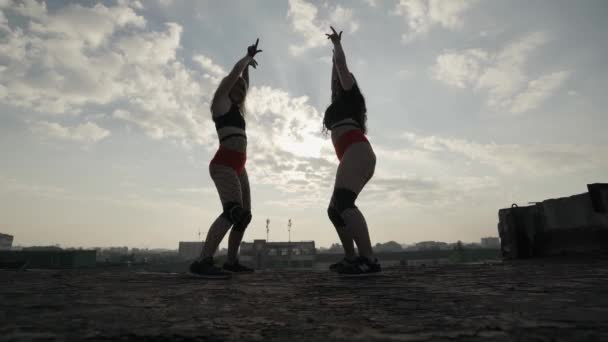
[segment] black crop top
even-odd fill
[[[214,117],[213,118],[217,131],[218,130],[225,127],[234,127],[239,128],[244,130],[246,126],[244,118],[239,109],[237,105],[232,104],[228,112],[220,116]]]
[[[338,122],[349,118],[355,120],[361,126],[357,113],[365,110],[365,101],[356,83],[355,83],[350,90],[344,90],[340,96],[326,109],[324,117],[324,126],[330,130],[334,124]]]

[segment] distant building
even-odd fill
[[[389,241],[385,243],[377,243],[374,247],[374,252],[399,252],[403,250],[402,246],[398,243],[394,241]]]
[[[0,233],[0,250],[10,250],[12,247],[13,240],[13,236],[12,235],[4,234]]]
[[[497,237],[484,237],[486,238],[481,238],[481,247],[484,248],[500,248],[500,239]]]
[[[0,251],[0,264],[15,265],[23,265],[18,267],[28,268],[55,269],[87,268],[96,266],[96,250],[57,250],[25,249],[20,251]]]
[[[129,254],[129,247],[104,247],[102,248],[94,248],[97,252],[97,261],[104,263],[124,263],[128,262],[132,259]]]
[[[179,244],[178,253],[179,257],[185,260],[193,260],[197,258],[201,255],[204,245],[204,241],[193,241],[195,242],[190,241],[184,242],[186,241],[180,241]]]
[[[448,244],[444,242],[428,241],[423,241],[415,244],[416,251],[417,250],[442,250],[449,249],[449,245]]]
[[[111,253],[125,255],[129,254],[129,248],[125,246],[123,247],[111,247],[101,248],[100,250],[104,252],[105,253]]]
[[[34,246],[30,247],[23,247],[22,250],[25,251],[60,251],[64,250],[60,247],[58,246]]]
[[[254,240],[253,244],[245,242],[241,243],[239,260],[243,263],[255,267],[256,269],[273,268],[314,268],[316,252],[314,241],[288,242],[268,242],[265,240]]]

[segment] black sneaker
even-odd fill
[[[356,259],[353,260],[353,259],[350,260],[346,258],[346,257],[341,260],[329,266],[329,270],[332,272],[338,272],[339,269],[343,267],[347,266],[356,261]]]
[[[224,263],[223,268],[226,272],[227,271],[234,273],[253,273],[254,269],[250,268],[239,263],[238,259],[235,263]]]
[[[204,259],[194,261],[190,266],[189,270],[192,275],[203,278],[208,279],[227,279],[231,277],[231,274],[214,265],[212,256]]]
[[[345,265],[337,270],[340,275],[349,276],[362,276],[373,275],[381,272],[381,267],[377,260],[377,259],[372,260],[368,258],[364,257],[358,257],[355,262]]]

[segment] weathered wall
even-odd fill
[[[499,220],[498,229],[501,239],[501,249],[504,258],[522,258],[555,255],[567,253],[592,253],[608,251],[608,188],[608,184],[594,184],[589,186],[590,192],[567,197],[546,200],[531,206],[506,208],[499,210]]]

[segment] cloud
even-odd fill
[[[405,132],[401,137],[409,144],[405,147],[418,149],[426,152],[428,157],[440,160],[449,160],[445,154],[459,157],[461,161],[471,161],[494,168],[498,174],[507,175],[517,174],[523,176],[536,177],[545,175],[562,174],[570,173],[586,169],[599,169],[608,167],[608,162],[596,157],[608,153],[608,147],[599,145],[551,144],[536,144],[532,145],[514,144],[479,143],[462,139],[447,138],[435,136],[420,136],[410,132]]]
[[[219,84],[221,80],[227,73],[223,67],[214,63],[212,59],[203,55],[197,55],[193,57],[193,61],[197,63],[205,73],[203,76],[204,78],[209,80],[213,84]]]
[[[100,4],[90,8],[76,5],[51,13],[42,8],[20,27],[10,27],[8,35],[0,39],[0,58],[9,62],[0,72],[4,77],[0,78],[0,102],[32,110],[31,130],[46,137],[71,141],[92,143],[106,138],[110,132],[87,120],[85,113],[104,111],[111,114],[108,118],[137,128],[152,139],[168,139],[187,147],[202,146],[209,151],[217,147],[217,137],[209,110],[209,103],[218,80],[227,70],[203,53],[196,53],[191,58],[195,64],[192,69],[180,60],[182,27],[175,23],[167,23],[156,31],[149,29],[144,18],[137,14],[134,3],[120,2],[108,8]],[[337,162],[328,137],[322,136],[322,114],[310,104],[307,96],[295,96],[281,89],[264,86],[251,86],[247,101],[247,119],[249,138],[248,172],[261,183],[275,186],[280,192],[301,194],[301,200],[311,204],[318,199],[320,186],[330,186]],[[59,34],[65,28],[79,25],[80,21],[73,13],[84,13],[100,29],[97,35],[88,32]],[[57,115],[71,115],[70,122],[81,122],[66,126],[44,117],[51,113]],[[352,19],[352,11],[338,6],[333,9],[334,18],[342,20]],[[315,6],[295,1],[309,10]],[[34,23],[37,30],[28,29]],[[324,33],[320,32],[321,39],[325,42]]]
[[[461,28],[463,24],[462,16],[477,0],[453,0],[449,1],[435,0],[400,0],[394,10],[395,14],[404,18],[409,30],[402,35],[403,42],[409,42],[425,35],[436,27],[440,27],[450,30],[455,30]]]
[[[488,58],[488,53],[480,49],[471,49],[456,53],[445,53],[437,57],[435,66],[432,70],[434,78],[452,86],[460,88],[466,88],[475,84],[475,81],[479,79],[483,71],[482,63],[486,62]]]
[[[18,180],[14,178],[6,178],[0,175],[0,192],[22,194],[31,195],[39,197],[61,198],[67,195],[67,190],[61,187],[47,185],[35,184],[25,182]]]
[[[221,76],[227,74],[223,67],[214,63],[211,58],[207,57],[203,55],[197,55],[193,57],[193,60],[199,64],[203,70],[209,73],[214,76]]]
[[[41,121],[32,123],[30,128],[34,133],[57,139],[64,140],[87,143],[94,143],[104,139],[110,135],[109,131],[91,122],[88,122],[71,127],[61,125],[57,123],[53,123],[45,121]]]
[[[372,179],[369,185],[363,190],[365,194],[361,199],[361,203],[368,204],[378,203],[380,201],[389,207],[398,207],[411,206],[415,207],[440,208],[450,207],[465,202],[469,204],[478,200],[484,195],[498,187],[498,182],[495,178],[487,176],[478,177],[468,176],[453,177],[449,179],[426,178],[413,175],[404,177],[386,177],[378,176]]]
[[[0,37],[0,60],[5,62],[4,68],[0,69],[0,103],[32,110],[34,115],[78,115],[92,106],[103,106],[117,118],[132,123],[154,138],[170,138],[185,144],[209,144],[214,142],[211,126],[207,121],[210,94],[214,86],[214,80],[199,76],[199,72],[190,69],[176,57],[179,49],[182,27],[174,23],[168,23],[159,31],[147,31],[145,19],[134,11],[135,2],[120,1],[116,6],[107,7],[101,4],[90,7],[71,5],[48,14],[44,6],[38,11],[21,9],[21,13],[28,13],[30,19],[18,27],[10,27],[6,35]]]
[[[247,166],[250,177],[260,183],[273,185],[280,191],[286,193],[298,193],[298,202],[304,206],[313,205],[321,196],[319,188],[330,186],[337,164],[329,138],[322,136],[322,116],[316,108],[309,104],[306,96],[295,97],[283,90],[265,86],[252,88],[247,98],[248,152],[248,162]]]
[[[287,16],[290,19],[293,30],[305,40],[301,43],[289,45],[290,52],[295,56],[301,55],[305,51],[327,45],[328,41],[325,35],[328,31],[331,24],[338,30],[342,27],[347,27],[348,32],[353,33],[357,31],[359,27],[359,23],[354,16],[352,10],[338,5],[328,10],[330,11],[322,14],[325,19],[319,17],[319,8],[313,4],[303,0],[290,0]]]
[[[47,13],[45,5],[34,1],[27,1],[4,11],[12,11],[17,15],[26,15],[27,21],[20,26],[10,28],[0,39],[0,58],[7,68],[4,72],[0,84],[9,90],[2,100],[7,104],[46,113],[78,113],[83,105],[90,103],[104,104],[119,96],[124,89],[120,78],[124,64],[123,56],[107,44],[117,30],[141,28],[145,23],[144,19],[127,6],[106,7],[100,4],[90,8],[77,5],[70,5],[63,9],[52,14]]]
[[[515,185],[544,178],[566,177],[588,173],[601,174],[608,166],[608,161],[599,157],[608,154],[608,145],[576,144],[512,144],[482,143],[470,140],[432,135],[425,136],[406,131],[401,136],[401,143],[399,147],[373,144],[379,162],[374,176],[363,192],[360,202],[376,211],[375,204],[381,202],[389,208],[415,207],[424,208],[452,208],[462,205],[494,203],[499,196],[508,195]]]
[[[180,45],[180,39],[182,31],[182,27],[175,23],[166,23],[166,32],[149,32],[126,36],[119,39],[115,42],[115,47],[124,57],[126,63],[141,66],[149,66],[153,67],[166,65],[168,63],[175,60],[176,52]]]
[[[329,17],[329,21],[333,27],[337,29],[342,28],[348,27],[348,32],[353,33],[357,31],[359,27],[358,21],[354,18],[352,9],[348,9],[339,5],[334,8],[333,12],[330,13]]]
[[[548,37],[544,33],[534,32],[523,37],[509,44],[500,51],[493,53],[480,49],[470,49],[459,51],[447,51],[437,57],[435,65],[431,69],[433,78],[451,86],[463,89],[470,88],[487,94],[486,104],[492,108],[502,110],[517,114],[535,109],[554,93],[569,76],[569,72],[565,71],[552,72],[534,79],[526,73],[526,66],[532,54],[548,41]]]
[[[29,10],[25,13],[17,7],[16,11],[24,15],[28,16],[34,21],[30,23],[33,32],[42,34],[65,37],[83,41],[89,47],[94,48],[99,46],[107,40],[116,30],[130,26],[142,28],[146,23],[145,19],[141,16],[137,15],[133,9],[126,5],[121,5],[114,7],[107,7],[101,4],[98,4],[92,7],[84,7],[80,5],[71,5],[52,15],[47,15],[45,3],[42,3],[38,6],[29,6],[36,8],[35,11]]]
[[[513,101],[511,108],[511,111],[515,113],[522,113],[536,108],[554,93],[565,81],[569,77],[569,72],[561,71],[545,75],[529,82],[527,88],[522,92],[517,95]]]
[[[377,0],[363,0],[365,3],[371,7],[376,7],[377,5]]]

